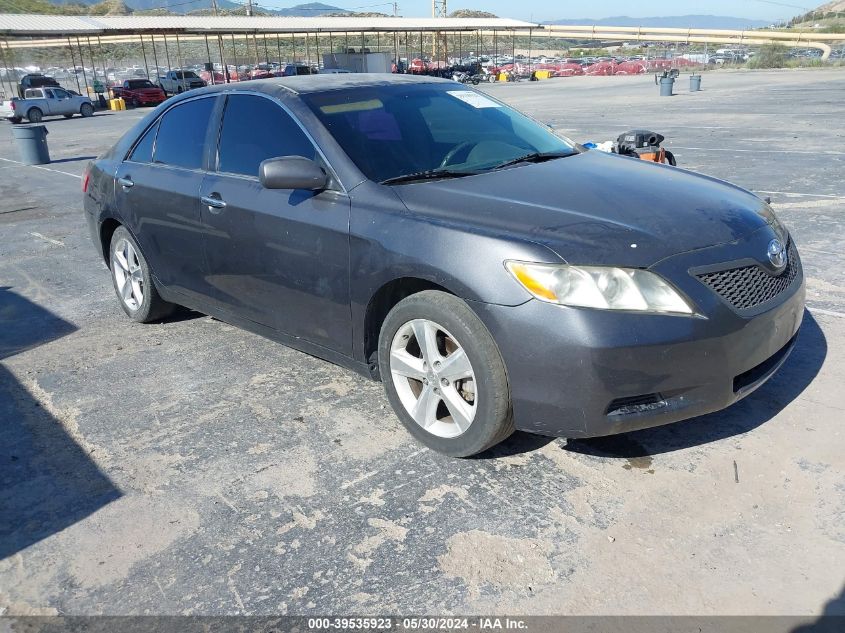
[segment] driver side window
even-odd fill
[[[266,159],[288,156],[302,156],[313,160],[317,157],[315,147],[291,116],[276,103],[266,98],[258,96],[235,94],[228,97],[224,113],[218,148],[217,171],[226,173],[257,177],[260,163]]]

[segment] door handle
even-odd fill
[[[130,188],[134,186],[134,182],[129,178],[120,178],[119,177],[118,182],[122,187],[126,189]]]
[[[225,201],[224,201],[215,195],[210,196],[203,196],[200,198],[202,203],[208,206],[212,210],[222,210],[227,206]]]

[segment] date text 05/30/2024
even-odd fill
[[[476,617],[472,618],[454,617],[414,617],[398,619],[387,617],[334,617],[330,618],[308,618],[308,628],[314,630],[419,630],[423,631],[472,630],[527,630],[527,623],[523,620],[504,617]]]

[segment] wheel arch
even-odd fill
[[[385,283],[374,292],[368,303],[364,314],[363,333],[363,342],[364,358],[368,365],[373,378],[380,379],[377,358],[379,337],[382,325],[390,310],[401,301],[409,296],[427,290],[436,290],[455,295],[451,290],[439,284],[425,278],[405,276],[394,279]]]
[[[120,226],[125,226],[119,221],[112,217],[107,217],[101,222],[99,230],[101,253],[109,269],[111,268],[111,263],[109,255],[110,244],[114,233]]]

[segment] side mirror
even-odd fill
[[[262,161],[259,167],[259,180],[263,187],[269,189],[295,189],[315,191],[323,190],[327,187],[328,177],[326,173],[315,161],[299,156],[289,156],[269,159]]]

